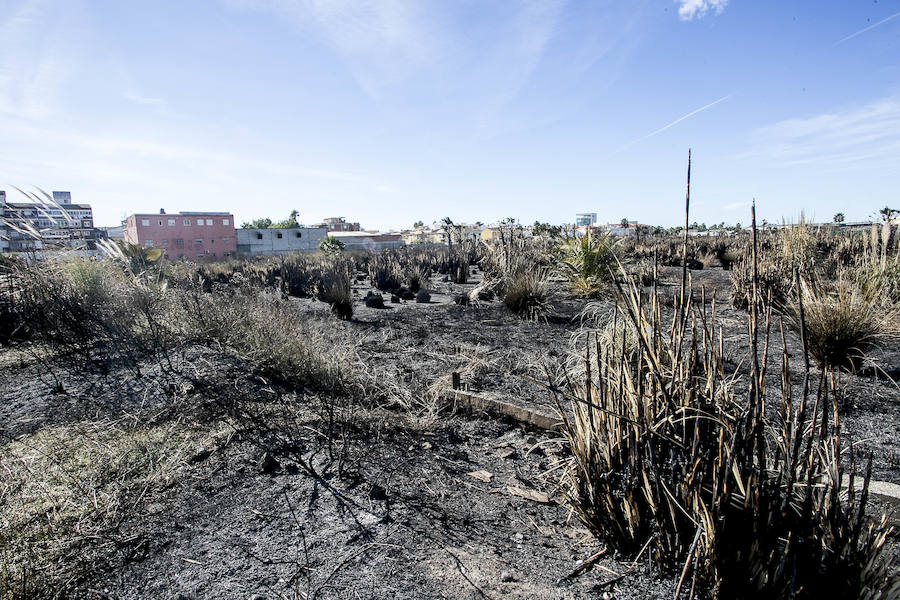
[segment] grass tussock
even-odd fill
[[[129,274],[112,261],[83,261],[77,259],[22,268],[13,274],[12,292],[4,296],[12,309],[12,334],[6,338],[7,344],[37,343],[49,356],[65,357],[86,372],[106,375],[123,366],[139,378],[148,360],[174,375],[179,369],[172,360],[178,349],[196,342],[234,351],[265,372],[289,384],[322,391],[340,389],[348,374],[347,352],[322,332],[306,325],[291,304],[277,289],[261,290],[237,273],[232,276],[229,286],[208,290],[201,280],[176,286],[152,285]],[[321,274],[318,298],[332,305],[332,310],[346,318],[353,314],[348,269],[344,263],[336,262]],[[48,372],[55,373],[48,361]]]
[[[823,283],[815,284],[805,281],[800,284],[800,298],[788,305],[787,312],[795,329],[801,329],[801,320],[805,318],[805,334],[810,354],[822,369],[836,369],[857,370],[872,351],[887,341],[900,337],[900,314],[894,309],[885,309],[868,294],[851,283],[839,282],[833,286]]]
[[[233,350],[240,357],[254,365],[267,376],[294,387],[321,392],[337,393],[345,389],[350,379],[350,351],[328,336],[324,328],[316,328],[303,321],[292,305],[275,294],[237,293],[232,295],[184,294],[180,295],[180,314],[177,321],[186,325],[181,334],[185,340],[210,343]]]
[[[8,274],[8,288],[0,293],[10,312],[8,326],[10,333],[2,340],[7,343],[30,341],[54,348],[57,353],[67,356],[88,371],[108,374],[115,367],[124,366],[141,377],[140,363],[147,357],[159,357],[173,341],[170,331],[160,324],[165,312],[165,287],[153,284],[124,270],[116,262],[73,259],[49,261],[33,265],[23,265]]]
[[[511,311],[522,318],[534,320],[544,317],[548,310],[547,302],[548,298],[547,274],[540,271],[530,271],[522,270],[511,274],[506,279],[504,283],[503,302]]]

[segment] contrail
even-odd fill
[[[661,128],[654,131],[646,135],[636,139],[626,144],[617,150],[616,153],[639,142],[654,136],[697,114],[709,108],[730,98],[734,93],[725,96],[691,112],[684,115]]]
[[[900,11],[887,17],[876,23],[864,28],[841,39],[836,44],[840,44],[853,38],[861,34],[879,26],[900,16]]]

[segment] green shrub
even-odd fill
[[[612,269],[616,267],[618,260],[613,243],[609,236],[596,236],[589,232],[580,238],[570,238],[563,242],[558,249],[559,255],[557,266],[559,273],[568,281],[571,292],[577,296],[588,297],[596,297],[612,282]]]
[[[340,240],[332,236],[327,236],[319,243],[319,249],[322,253],[331,255],[336,254],[340,254],[345,248],[345,244]]]

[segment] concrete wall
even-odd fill
[[[297,252],[312,252],[317,251],[320,243],[326,236],[328,232],[326,227],[317,228],[302,227],[298,228],[270,229],[236,229],[238,254],[245,256],[268,255],[276,255]]]
[[[341,241],[345,246],[346,251],[356,250],[379,251],[387,249],[399,248],[405,245],[399,233],[393,234],[389,234],[370,232],[330,232],[329,235]]]

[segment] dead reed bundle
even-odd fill
[[[370,259],[368,270],[371,283],[375,288],[385,292],[392,292],[400,288],[404,279],[404,273],[399,258],[395,254],[388,251],[375,255]]]
[[[331,307],[332,312],[342,320],[350,319],[353,313],[352,300],[352,288],[351,284],[352,276],[349,263],[339,259],[333,259],[323,266],[322,274],[316,284],[316,297],[321,301],[328,303]]]
[[[768,388],[765,367],[770,345],[771,309],[763,317],[765,336],[759,340],[760,322],[754,288],[749,317],[750,374],[726,376],[723,366],[723,337],[716,325],[715,304],[678,302],[671,321],[664,322],[657,297],[645,297],[637,286],[619,286],[619,304],[640,342],[636,361],[615,348],[629,344],[614,328],[612,343],[590,343],[584,353],[582,374],[552,384],[572,454],[562,481],[565,498],[582,521],[599,537],[622,552],[635,553],[648,545],[658,565],[680,575],[678,589],[715,598],[900,598],[900,573],[893,569],[885,542],[888,531],[884,519],[874,522],[866,513],[870,464],[859,487],[855,465],[851,465],[849,490],[840,488],[844,472],[836,397],[823,374],[813,393],[809,360],[805,360],[801,398],[793,398],[787,348],[783,340],[779,400],[767,406]]]

